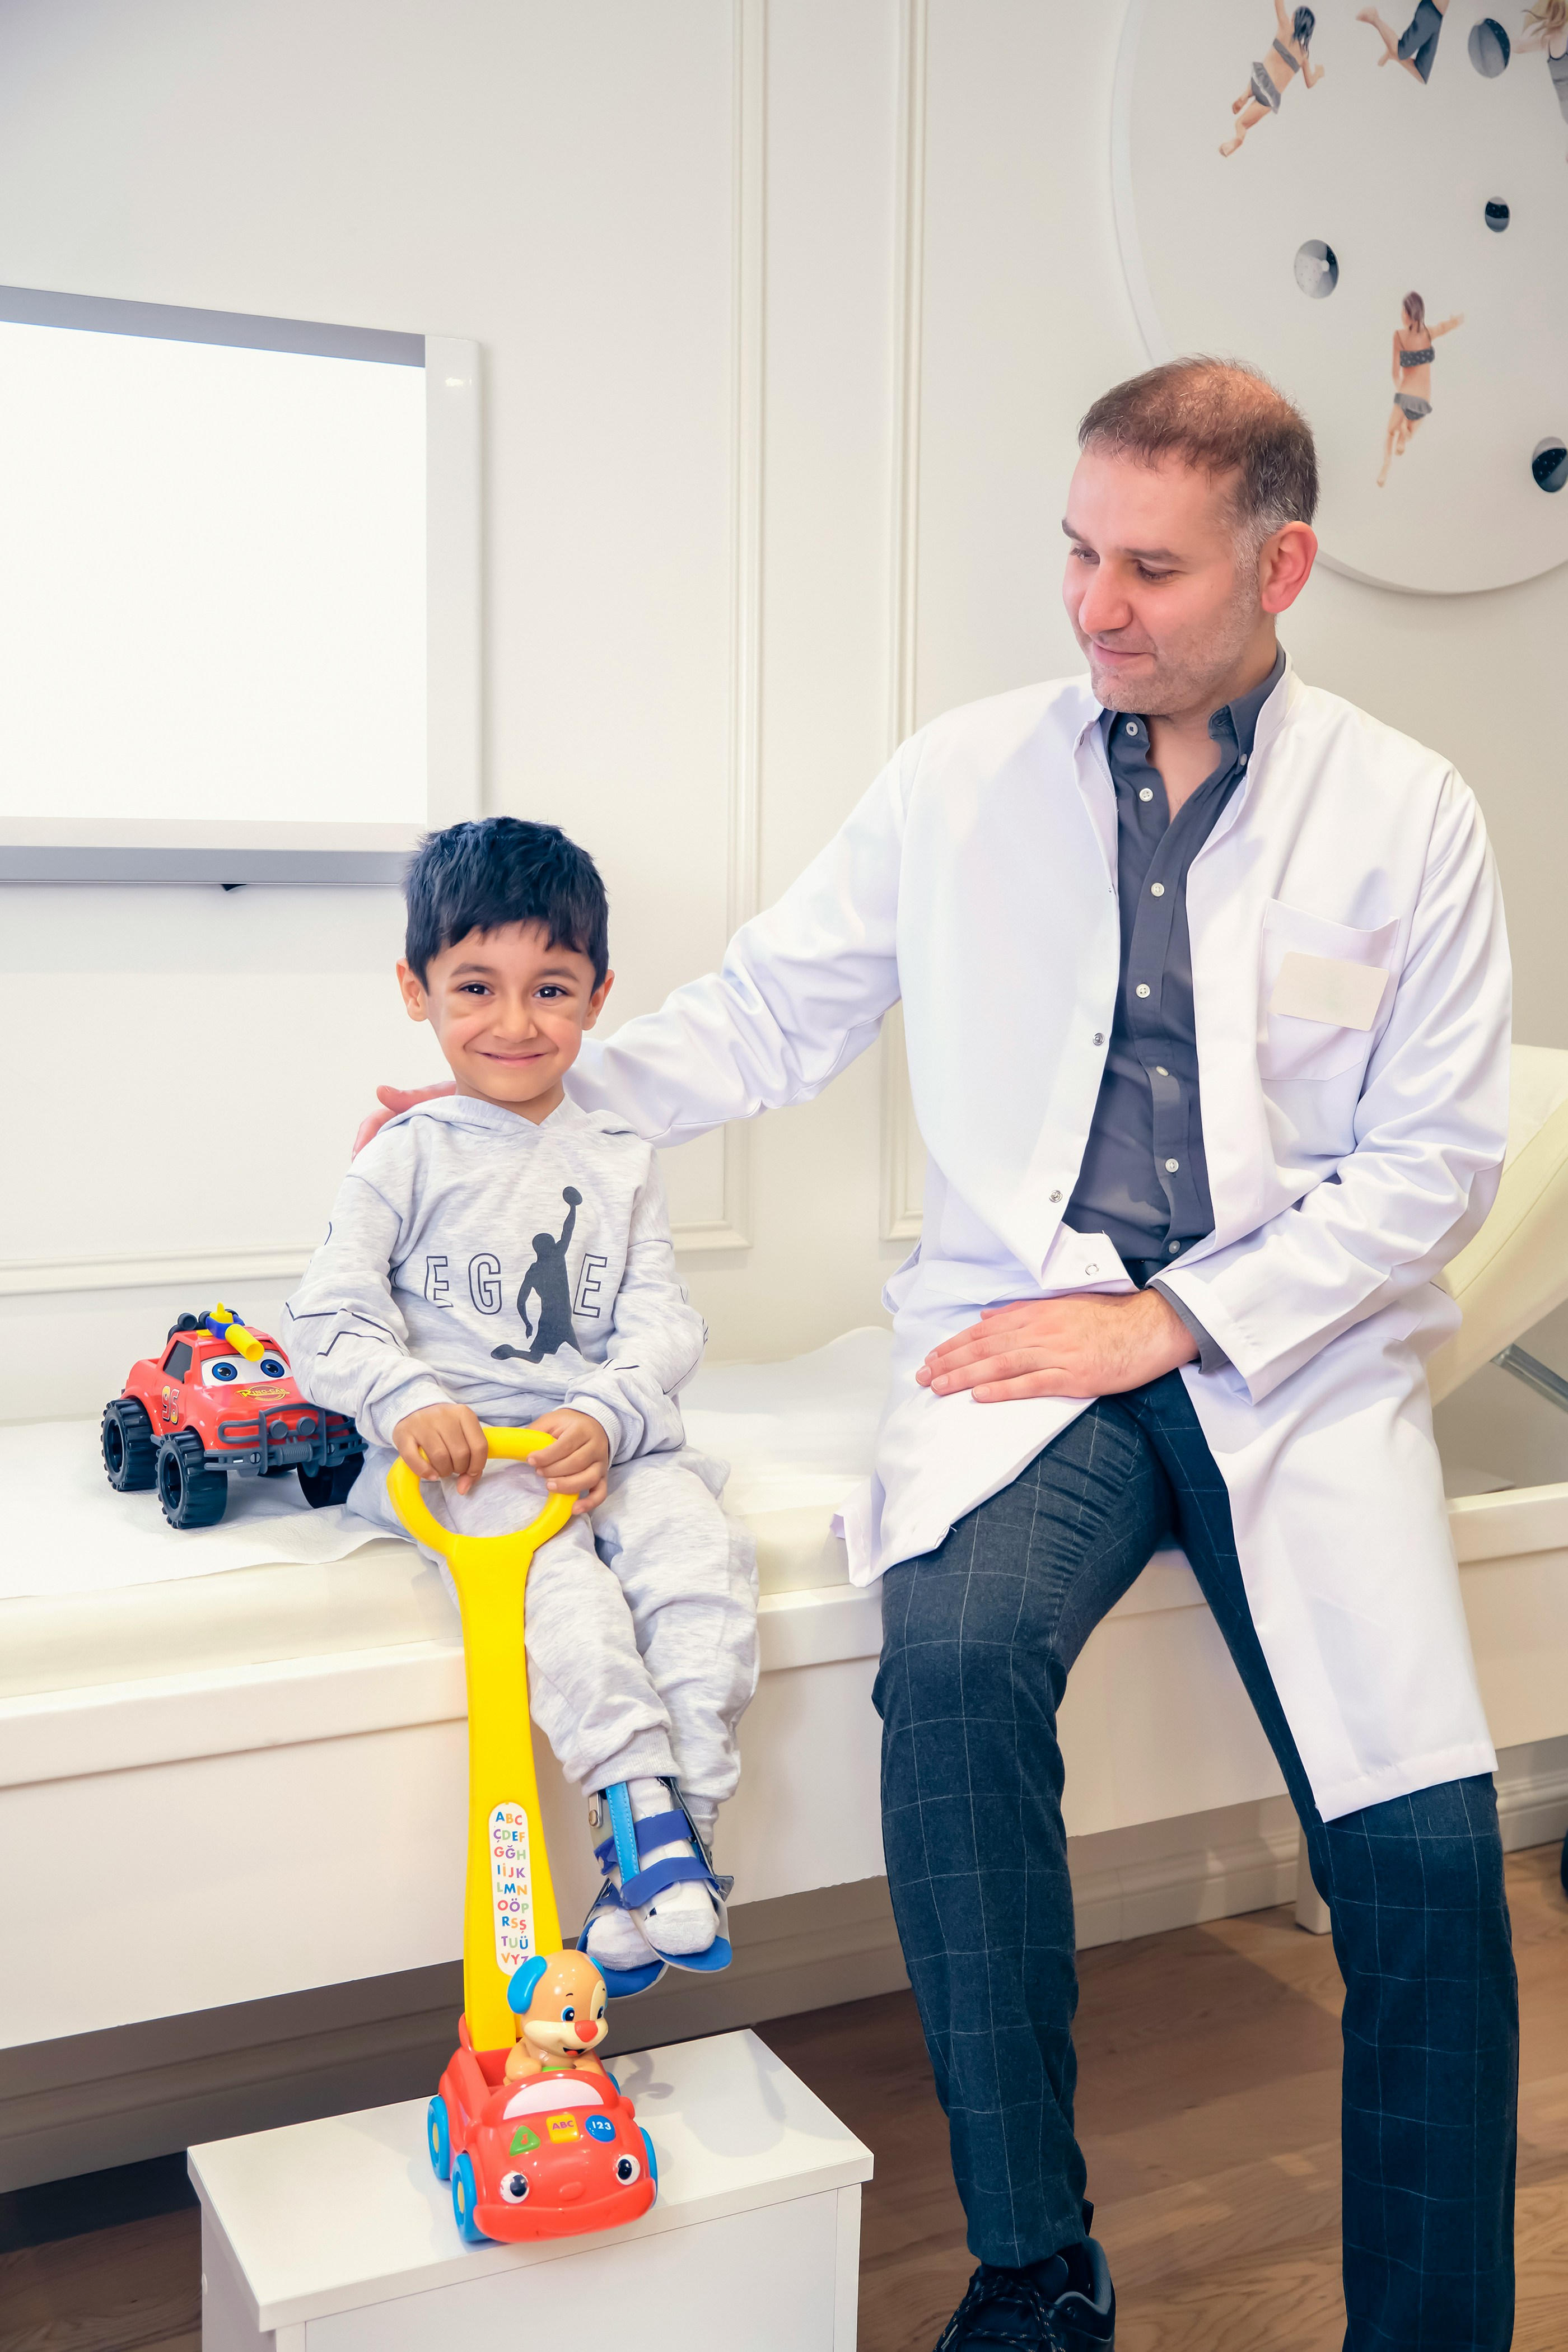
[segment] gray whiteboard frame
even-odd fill
[[[480,708],[482,652],[480,373],[479,346],[468,340],[0,286],[0,321],[363,360],[420,368],[425,374],[426,436],[426,826],[438,826],[479,814],[482,803]],[[29,820],[0,817],[0,882],[395,885],[423,826],[119,820]]]

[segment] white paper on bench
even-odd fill
[[[377,1538],[379,1530],[331,1506],[316,1512],[307,1504],[296,1479],[231,1479],[226,1517],[214,1528],[179,1531],[167,1527],[155,1493],[119,1494],[110,1487],[102,1467],[97,1423],[83,1420],[0,1427],[0,1489],[6,1511],[6,1543],[0,1562],[0,1600],[39,1594],[86,1593],[214,1574],[217,1571],[281,1562],[331,1562]]]
[[[0,1487],[7,1515],[7,1539],[0,1564],[0,1600],[103,1592],[276,1564],[331,1564],[383,1538],[370,1524],[333,1506],[313,1512],[293,1478],[262,1481],[232,1477],[226,1517],[213,1528],[179,1531],[166,1526],[155,1494],[116,1494],[103,1476],[97,1423],[83,1420],[0,1427]],[[689,1442],[732,1465],[725,1505],[741,1513],[820,1508],[824,1536],[834,1507],[869,1467],[875,1432],[886,1391],[890,1334],[868,1328],[849,1333],[811,1354],[776,1364],[708,1366],[692,1381],[684,1400]]]

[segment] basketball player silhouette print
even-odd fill
[[[520,1359],[535,1364],[563,1348],[578,1349],[572,1314],[571,1283],[566,1259],[583,1195],[574,1187],[565,1187],[562,1194],[569,1210],[559,1239],[546,1233],[533,1236],[534,1261],[525,1275],[517,1295],[517,1311],[531,1344],[526,1350],[504,1344],[491,1350],[493,1359]],[[527,1306],[531,1297],[538,1302],[537,1322],[531,1326]]]

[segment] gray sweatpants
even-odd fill
[[[641,1775],[675,1777],[705,1833],[740,1777],[736,1727],[757,1681],[757,1583],[752,1538],[718,1502],[725,1471],[702,1454],[689,1450],[641,1456],[610,1470],[606,1500],[589,1517],[576,1517],[533,1556],[526,1587],[525,1632],[531,1710],[564,1771],[587,1792]],[[448,1481],[425,1489],[434,1515],[466,1535],[494,1536],[528,1524],[546,1499],[542,1484],[525,1464],[495,1461],[466,1497]],[[385,1493],[392,1452],[369,1448],[347,1507],[391,1533],[406,1534]],[[455,1600],[446,1561],[437,1559]]]

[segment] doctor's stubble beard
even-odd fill
[[[1094,662],[1093,639],[1074,628],[1089,665],[1093,689],[1104,708],[1132,712],[1142,717],[1166,718],[1218,707],[1258,629],[1260,612],[1256,559],[1249,564],[1245,551],[1238,552],[1237,582],[1233,597],[1203,625],[1202,635],[1137,649],[1152,653],[1154,668],[1135,678],[1104,671]]]

